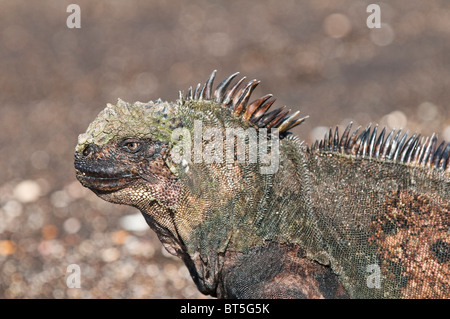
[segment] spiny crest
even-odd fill
[[[290,110],[285,110],[286,106],[281,107],[272,111],[268,111],[276,99],[270,94],[265,95],[249,103],[250,98],[253,91],[260,82],[254,79],[250,81],[244,86],[239,88],[246,77],[243,77],[229,88],[230,84],[240,72],[233,73],[220,83],[213,92],[213,83],[216,74],[216,70],[214,70],[207,81],[202,85],[199,83],[194,90],[191,86],[184,97],[180,94],[180,99],[182,102],[187,101],[212,101],[222,106],[231,110],[233,114],[240,115],[245,120],[256,127],[274,128],[278,128],[281,137],[287,136],[289,130],[305,121],[308,116],[301,118],[297,118],[299,111],[289,115]]]
[[[350,136],[350,131],[353,123],[351,121],[340,138],[337,126],[333,134],[331,127],[325,135],[324,139],[320,141],[316,141],[309,151],[326,151],[347,154],[358,157],[372,158],[376,159],[385,160],[407,164],[433,168],[446,171],[450,171],[450,144],[443,141],[438,145],[438,140],[435,134],[430,137],[423,137],[419,134],[414,134],[410,136],[406,133],[403,134],[401,129],[397,131],[393,130],[385,137],[387,128],[383,128],[379,135],[377,125],[371,130],[371,123],[358,136],[359,126]]]

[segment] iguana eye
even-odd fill
[[[91,154],[93,151],[93,147],[91,145],[87,145],[83,150],[82,152],[83,156],[87,156]]]
[[[122,149],[130,153],[136,153],[141,150],[142,146],[143,145],[139,142],[135,140],[126,140],[122,142]]]

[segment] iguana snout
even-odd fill
[[[119,161],[113,157],[114,152],[111,147],[100,147],[94,144],[89,144],[80,152],[75,153],[75,165],[77,178],[82,185],[94,191],[105,192],[112,192],[123,188],[132,183],[139,177],[136,170],[128,163],[124,163],[124,161]]]

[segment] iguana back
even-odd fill
[[[433,169],[412,160],[407,164],[392,161],[372,159],[367,156],[359,158],[353,155],[341,156],[332,152],[313,152],[309,162],[312,173],[311,194],[315,215],[327,250],[334,259],[331,263],[353,296],[364,297],[425,298],[444,298],[449,296],[450,286],[450,227],[450,183],[448,175],[442,170]]]

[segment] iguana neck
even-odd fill
[[[328,257],[323,249],[319,232],[313,216],[310,195],[310,174],[306,164],[305,151],[298,139],[294,137],[289,137],[282,140],[280,146],[279,170],[273,174],[260,174],[260,164],[237,164],[211,164],[199,163],[189,165],[189,169],[180,174],[180,181],[185,191],[183,198],[173,217],[177,232],[186,254],[193,263],[204,289],[208,292],[215,291],[219,276],[224,262],[223,257],[226,252],[246,253],[256,246],[260,246],[267,242],[295,244],[304,249],[307,257],[323,264],[328,264]]]

